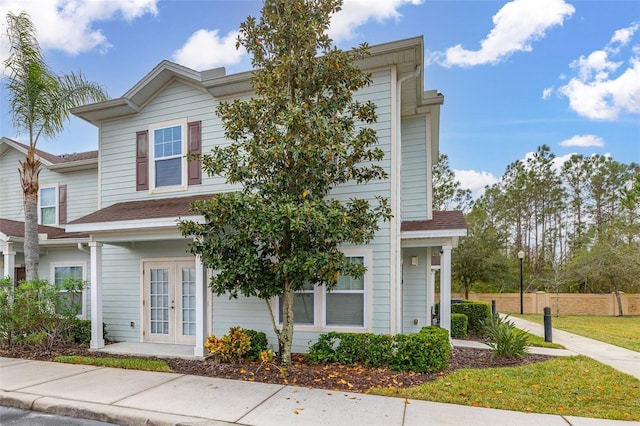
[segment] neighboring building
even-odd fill
[[[80,278],[88,281],[89,273],[89,252],[88,247],[89,237],[87,233],[67,233],[64,228],[68,222],[91,213],[98,208],[98,151],[58,156],[37,149],[36,154],[42,164],[39,179],[40,183],[38,213],[40,256],[38,275],[53,282],[61,283],[66,278]],[[28,147],[3,136],[0,140],[0,253],[0,270],[3,276],[8,276],[17,281],[25,278],[23,243],[24,239],[24,216],[23,195],[19,173],[19,162],[25,159]],[[88,294],[86,290],[82,295],[76,295],[76,300],[82,304],[81,317],[88,317]]]
[[[202,175],[200,164],[186,161],[186,152],[205,152],[225,142],[223,127],[214,110],[220,101],[250,96],[250,72],[226,75],[223,68],[198,72],[164,60],[120,98],[76,108],[71,112],[98,127],[97,209],[81,217],[69,218],[65,231],[89,235],[90,259],[88,267],[91,289],[92,349],[104,346],[101,323],[105,321],[110,338],[121,341],[193,345],[195,355],[203,355],[205,337],[212,332],[220,336],[236,325],[265,332],[274,347],[278,347],[265,302],[255,298],[215,296],[207,289],[207,272],[198,258],[187,253],[188,242],[175,227],[177,219],[198,219],[189,210],[189,202],[234,189],[221,178]],[[345,185],[333,190],[333,197],[346,200],[353,194],[373,200],[378,195],[389,198],[394,218],[384,223],[369,246],[344,246],[344,254],[368,267],[365,276],[357,281],[345,277],[331,294],[318,286],[296,296],[296,321],[293,351],[306,351],[309,341],[330,330],[383,333],[414,332],[431,323],[431,307],[434,303],[431,276],[431,255],[441,253],[441,312],[448,312],[451,278],[451,250],[467,232],[462,212],[432,212],[431,166],[438,157],[440,107],[444,99],[440,92],[423,90],[423,38],[419,37],[375,46],[359,66],[372,73],[373,83],[356,94],[359,100],[372,100],[377,106],[378,122],[373,125],[385,156],[381,163],[390,179],[361,185]],[[442,326],[450,329],[450,318],[443,314]],[[278,300],[272,300],[273,310],[278,311]]]

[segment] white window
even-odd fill
[[[55,285],[62,289],[59,291],[62,302],[58,310],[61,312],[64,310],[74,310],[80,318],[85,316],[85,303],[84,289],[80,287],[80,283],[84,283],[85,279],[84,270],[84,265],[78,264],[65,265],[53,265],[53,280]],[[72,289],[64,289],[64,287],[69,285],[72,281],[74,284]]]
[[[325,329],[346,328],[360,329],[367,328],[367,315],[368,291],[367,282],[369,278],[371,266],[366,264],[366,256],[345,254],[349,261],[367,266],[367,272],[361,277],[357,279],[349,276],[340,276],[338,282],[334,288],[328,291],[325,286],[314,286],[310,284],[294,294],[294,322],[296,326],[308,326]],[[280,324],[282,321],[282,298],[276,298],[277,304]]]
[[[40,188],[39,201],[39,209],[40,225],[57,225],[57,204],[56,189],[55,185],[50,187],[44,187]]]
[[[357,279],[349,276],[339,276],[337,285],[329,291],[323,288],[325,297],[325,313],[324,318],[326,326],[339,326],[364,327],[365,323],[365,275]],[[352,256],[347,258],[353,263],[364,264],[364,256]]]
[[[161,125],[150,129],[151,145],[152,149],[151,180],[153,188],[157,189],[183,187],[186,185],[186,163],[185,159],[186,149],[186,123],[175,123],[171,124]]]

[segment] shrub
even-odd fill
[[[71,327],[71,340],[76,343],[86,344],[90,344],[91,336],[91,321],[82,319],[75,319]],[[103,338],[107,341],[107,330],[106,325],[107,324],[103,323]]]
[[[528,338],[526,333],[516,328],[513,322],[508,320],[508,316],[503,319],[498,315],[489,318],[484,324],[484,332],[488,339],[488,344],[496,357],[515,357],[520,358],[528,351]]]
[[[396,353],[390,365],[392,369],[400,371],[433,372],[444,371],[449,365],[451,347],[450,346],[448,332],[442,328],[429,326],[431,327],[424,327],[418,334],[399,334],[395,336],[397,344]]]
[[[464,338],[467,336],[468,320],[467,316],[463,314],[453,313],[451,316],[451,334],[452,338]]]
[[[450,356],[450,346],[447,331],[436,327],[426,327],[418,334],[378,335],[367,333],[346,333],[332,332],[321,334],[316,342],[311,345],[307,357],[308,361],[314,363],[327,363],[332,362],[350,365],[357,363],[375,367],[386,366],[400,371],[408,370],[422,372],[442,371],[448,367]]]
[[[468,326],[467,331],[471,334],[483,334],[484,326],[485,321],[491,317],[491,309],[489,303],[481,301],[470,301],[466,300],[462,303],[452,305],[452,313],[457,313],[466,315],[468,319]]]
[[[243,355],[247,358],[253,360],[257,360],[261,359],[261,352],[268,350],[268,342],[266,334],[263,332],[250,329],[245,329],[244,332],[249,336],[250,342],[250,349]]]
[[[77,292],[82,291],[85,284],[82,280],[67,279],[60,285],[53,285],[48,280],[37,279],[21,282],[15,287],[10,279],[2,279],[0,285],[0,338],[5,345],[10,347],[13,343],[33,345],[49,351],[55,342],[62,341],[67,342],[72,340],[72,334],[71,330],[81,307],[73,304],[69,304],[69,300],[59,291]]]
[[[233,360],[237,361],[249,351],[251,347],[251,341],[249,336],[242,327],[237,326],[229,328],[229,334],[222,337],[223,338],[218,338],[213,334],[209,335],[205,344],[205,348],[213,355],[225,363]]]

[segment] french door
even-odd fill
[[[143,264],[143,283],[144,287],[143,304],[143,341],[150,342],[180,344],[195,344],[196,299],[195,266],[194,261],[150,261]]]

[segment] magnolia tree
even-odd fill
[[[294,320],[293,307],[295,292],[311,285],[334,287],[340,274],[359,277],[366,271],[362,265],[349,262],[340,249],[343,244],[366,244],[373,238],[381,222],[391,217],[387,199],[379,197],[372,203],[366,199],[355,198],[342,202],[331,197],[331,189],[348,182],[360,184],[388,177],[377,163],[385,155],[377,145],[377,136],[371,125],[376,121],[375,104],[354,100],[353,92],[371,83],[371,77],[356,66],[355,62],[369,54],[366,44],[347,52],[336,49],[326,34],[331,18],[341,7],[340,0],[266,0],[259,20],[249,17],[241,26],[237,47],[243,46],[251,54],[254,71],[251,81],[255,94],[249,99],[221,103],[217,109],[230,144],[202,155],[203,170],[208,174],[223,176],[228,184],[239,184],[242,189],[236,192],[216,194],[210,199],[193,203],[192,210],[205,217],[202,222],[182,221],[179,226],[183,235],[192,237],[191,252],[200,255],[205,266],[218,272],[210,279],[210,286],[216,294],[254,296],[265,300],[278,341],[281,366],[286,367],[290,364]],[[279,325],[270,300],[280,296],[281,316]]]

